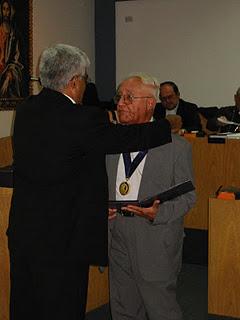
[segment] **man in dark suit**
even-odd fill
[[[193,191],[161,204],[155,201],[152,206],[145,208],[131,205],[123,210],[110,209],[109,232],[110,230],[109,245],[110,298],[112,316],[113,320],[131,319],[144,320],[182,319],[181,311],[176,300],[176,284],[181,265],[182,249],[184,233],[183,228],[183,218],[193,205],[195,201],[195,192]],[[186,140],[177,134],[173,134],[171,143],[143,152],[126,153],[118,155],[107,155],[107,167],[109,179],[109,195],[111,200],[129,201],[137,199],[141,200],[166,190],[176,184],[189,180],[193,180],[193,173],[191,151],[191,146]],[[119,85],[117,99],[117,109],[119,121],[124,124],[143,123],[151,121],[158,94],[158,90],[154,78],[144,74],[136,74],[129,77]],[[146,95],[146,100],[136,100],[131,103],[127,96],[138,96],[142,94]],[[126,215],[130,213],[136,215],[131,217]]]
[[[17,107],[13,138],[14,146],[14,187],[7,234],[10,253],[11,283],[10,320],[41,320],[80,320],[84,320],[88,280],[88,270],[90,264],[103,265],[107,264],[107,242],[108,192],[105,162],[105,154],[148,148],[167,143],[171,141],[169,124],[166,120],[152,125],[128,126],[110,124],[107,114],[101,108],[80,106],[86,85],[85,74],[89,61],[87,55],[77,48],[68,45],[58,44],[43,51],[39,64],[40,79],[43,89],[38,95],[29,97],[25,102]]]
[[[154,119],[161,119],[169,116],[176,115],[180,116],[182,121],[181,126],[177,129],[184,129],[189,132],[190,131],[201,131],[201,124],[197,105],[189,102],[187,102],[180,98],[180,94],[179,90],[177,86],[173,81],[167,81],[160,84],[160,94],[159,99],[160,97],[161,102],[156,105],[154,113]]]
[[[240,123],[240,87],[239,87],[236,92],[234,96],[235,105],[233,106],[228,106],[222,107],[216,110],[215,113],[214,117],[209,118],[207,122],[207,129],[212,130],[210,131],[227,132],[239,132],[239,125],[235,125]],[[234,122],[237,124],[227,124],[227,122]]]

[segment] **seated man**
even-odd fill
[[[240,87],[239,87],[236,92],[234,96],[235,104],[234,106],[227,106],[219,108],[215,116],[207,120],[207,129],[212,130],[210,131],[227,132],[234,132],[239,131],[239,127],[238,125],[230,124],[225,123],[229,121],[231,122],[240,123]]]
[[[178,88],[175,82],[167,81],[160,84],[160,93],[159,97],[162,103],[156,105],[154,113],[154,118],[157,119],[168,117],[170,115],[177,115],[181,116],[182,123],[178,121],[175,122],[182,125],[179,129],[184,129],[187,131],[201,131],[201,124],[197,105],[180,99],[180,93]]]

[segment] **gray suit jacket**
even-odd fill
[[[124,230],[123,224],[126,223],[128,228],[132,226],[132,231],[135,235],[137,256],[139,268],[143,277],[150,281],[158,280],[163,281],[171,278],[178,272],[182,251],[182,244],[184,235],[183,224],[183,217],[190,209],[194,205],[196,198],[195,192],[192,191],[173,200],[160,204],[159,210],[153,224],[141,217],[128,218],[119,216],[110,223],[110,228],[116,228],[120,227]],[[146,159],[139,191],[138,199],[143,199],[146,197],[156,194],[169,188],[174,185],[189,179],[193,181],[193,176],[191,146],[185,139],[177,135],[172,135],[172,143],[149,150]],[[107,166],[109,182],[109,199],[115,200],[116,178],[119,155],[109,155],[107,158]]]

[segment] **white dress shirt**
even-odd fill
[[[117,174],[116,183],[116,200],[137,200],[143,171],[147,154],[144,157],[131,176],[127,181],[129,185],[130,186],[129,191],[126,195],[121,195],[120,190],[119,192],[119,187],[121,183],[126,181],[125,168],[123,159],[123,155],[121,154],[119,158]],[[137,156],[138,152],[132,152],[134,153],[130,153],[131,159],[133,162],[133,159]]]

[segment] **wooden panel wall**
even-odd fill
[[[232,317],[240,318],[240,234],[240,201],[214,199],[210,199],[209,206],[209,258],[208,281],[208,309],[209,313]]]
[[[95,267],[91,266],[90,268],[89,279],[88,293],[87,306],[87,311],[89,311],[97,308],[103,305],[108,303],[109,299],[108,278],[108,267],[104,268],[104,272],[102,273],[101,274],[98,268],[99,267]]]
[[[193,163],[197,196],[197,202],[195,206],[185,218],[185,227],[189,228],[204,229],[208,229],[208,200],[210,196],[214,195],[219,186],[233,186],[240,187],[240,167],[239,163],[240,157],[240,140],[226,140],[226,144],[208,143],[206,136],[205,138],[187,138],[192,145],[193,157]]]
[[[3,167],[12,163],[12,141],[11,137],[2,137],[4,138],[0,138],[0,167]]]

